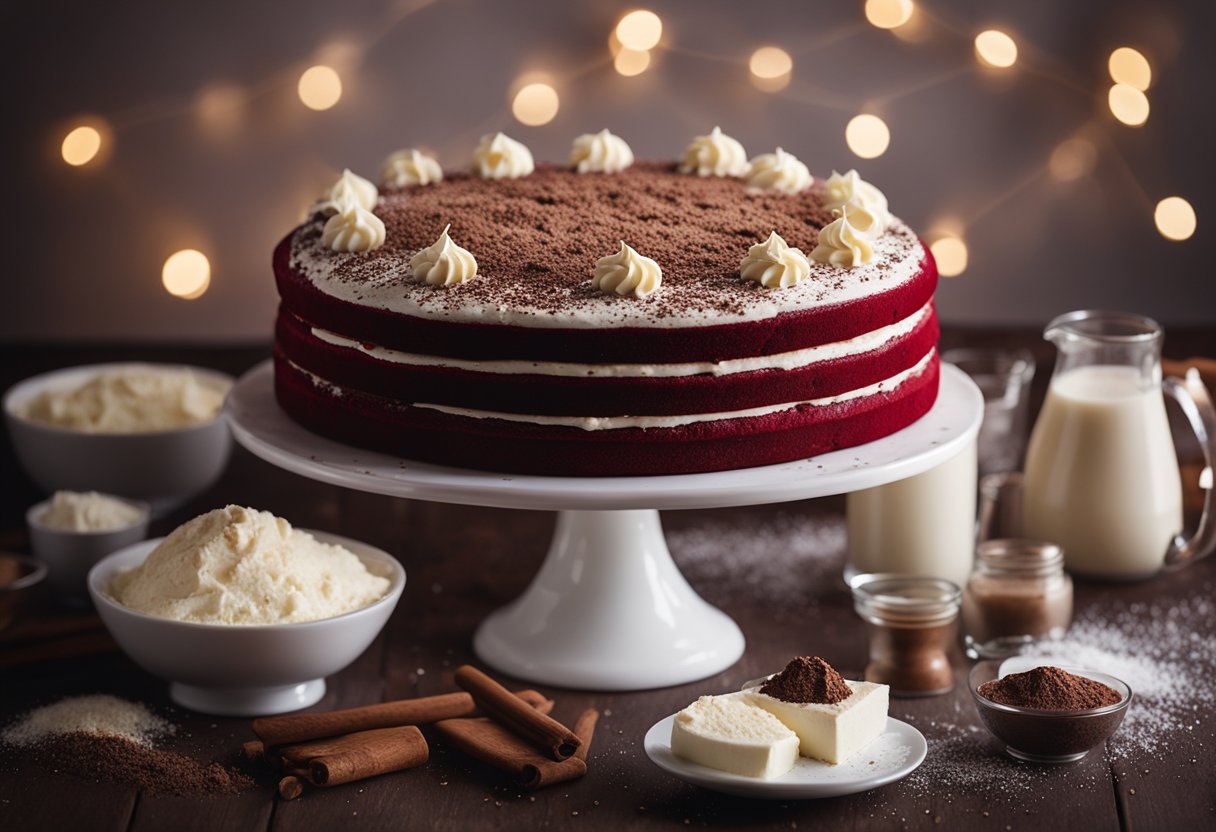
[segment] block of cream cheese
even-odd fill
[[[760,687],[748,689],[745,693],[749,700],[775,716],[782,723],[798,735],[802,755],[822,760],[832,764],[839,764],[868,745],[885,731],[889,704],[889,689],[887,685],[844,680],[852,692],[849,698],[835,704],[805,703],[787,702],[760,692]]]
[[[703,696],[676,715],[672,727],[671,748],[676,756],[709,767],[745,776],[769,779],[781,776],[791,770],[798,757],[799,741],[797,735],[766,710],[755,707],[744,692],[717,696]]]

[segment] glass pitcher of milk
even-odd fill
[[[1032,431],[1024,469],[1024,535],[1061,544],[1067,568],[1076,574],[1110,579],[1132,580],[1149,577],[1162,568],[1186,564],[1209,553],[1216,542],[1212,513],[1213,491],[1208,489],[1203,515],[1194,537],[1184,539],[1180,473],[1167,419],[1163,392],[1177,400],[1199,439],[1210,472],[1216,437],[1216,411],[1196,371],[1191,370],[1185,379],[1170,377],[1163,381],[1160,360],[1162,329],[1154,320],[1138,315],[1101,311],[1078,311],[1056,317],[1043,333],[1059,350],[1044,406]]]

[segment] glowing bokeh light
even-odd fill
[[[1149,117],[1150,107],[1147,96],[1140,90],[1128,84],[1116,84],[1111,87],[1108,96],[1108,104],[1112,113],[1117,120],[1129,126],[1139,126],[1144,124]]]
[[[614,68],[620,75],[629,77],[638,75],[646,71],[650,64],[651,60],[649,51],[621,48],[616,54],[614,60]]]
[[[1147,90],[1151,84],[1152,76],[1151,67],[1146,57],[1136,49],[1129,47],[1120,47],[1112,51],[1108,63],[1109,74],[1114,82],[1131,86],[1141,91]]]
[[[764,46],[755,50],[749,58],[749,69],[753,85],[764,92],[777,92],[788,86],[792,77],[793,62],[791,56],[783,49],[773,46]]]
[[[890,131],[885,122],[878,116],[871,114],[860,114],[849,121],[845,133],[846,144],[853,153],[862,158],[869,159],[881,156],[888,149],[890,142]]]
[[[618,23],[615,30],[616,38],[624,48],[642,51],[647,51],[657,46],[662,36],[663,27],[662,22],[658,15],[648,10],[635,10],[623,16]]]
[[[1053,150],[1048,162],[1048,170],[1052,177],[1061,182],[1071,182],[1083,177],[1091,171],[1097,159],[1097,149],[1090,140],[1074,136],[1062,142]]]
[[[864,11],[867,20],[877,28],[886,29],[895,29],[907,23],[913,15],[914,7],[912,0],[866,0]]]
[[[757,49],[752,54],[749,61],[749,68],[752,74],[760,78],[771,79],[790,73],[793,66],[792,59],[788,52],[778,47],[772,46],[766,46]]]
[[[512,104],[512,112],[517,120],[528,126],[539,126],[549,123],[557,114],[560,104],[558,93],[550,84],[539,82],[526,84],[515,95]]]
[[[968,263],[968,250],[966,244],[961,237],[950,235],[939,238],[930,245],[931,252],[936,261],[939,273],[945,277],[954,277],[960,275],[966,270]]]
[[[976,54],[981,62],[991,67],[1004,69],[1012,66],[1016,63],[1018,55],[1018,46],[1011,36],[1002,31],[993,29],[981,32],[975,38],[974,44]]]
[[[336,70],[331,67],[323,65],[317,65],[309,68],[301,74],[297,89],[300,100],[308,108],[319,111],[329,110],[341,100],[343,90],[341,78]]]
[[[1190,238],[1195,232],[1197,225],[1197,218],[1193,207],[1187,200],[1179,196],[1170,196],[1159,201],[1155,209],[1154,218],[1158,232],[1166,239],[1174,241],[1183,241]]]
[[[201,297],[209,288],[211,276],[211,268],[208,258],[200,251],[193,249],[185,249],[176,252],[166,259],[162,269],[162,284],[168,293],[181,299],[192,300]]]
[[[69,165],[78,167],[87,164],[95,159],[101,150],[103,142],[101,132],[95,127],[87,125],[81,125],[72,129],[64,138],[61,145],[61,155],[64,161]]]

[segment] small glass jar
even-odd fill
[[[975,568],[969,579],[963,598],[962,613],[966,651],[971,658],[1004,658],[1018,653],[1028,644],[1040,639],[1060,638],[1071,623],[1073,604],[1073,583],[1063,567],[1063,550],[1057,545],[1049,542],[1013,538],[986,540],[978,546]]]
[[[926,696],[946,693],[952,689],[954,680],[948,652],[956,637],[961,591],[955,583],[941,579],[890,574],[860,574],[851,581],[855,609],[867,624],[870,643],[870,659],[865,672],[865,680],[889,685],[894,696]]]

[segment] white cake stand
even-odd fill
[[[568,688],[603,690],[636,690],[680,684],[710,676],[732,665],[742,654],[745,641],[736,623],[697,595],[673,563],[661,527],[657,510],[755,505],[839,494],[889,483],[924,472],[954,456],[977,435],[984,403],[978,388],[958,369],[943,364],[940,394],[931,411],[908,428],[876,442],[795,462],[727,472],[668,476],[584,478],[509,475],[430,465],[348,446],[310,433],[279,409],[273,393],[273,366],[267,361],[243,375],[230,394],[226,408],[236,439],[253,453],[277,466],[319,481],[378,494],[459,504],[560,511],[556,533],[540,571],[519,599],[488,617],[475,634],[474,649],[484,662],[517,678]]]

